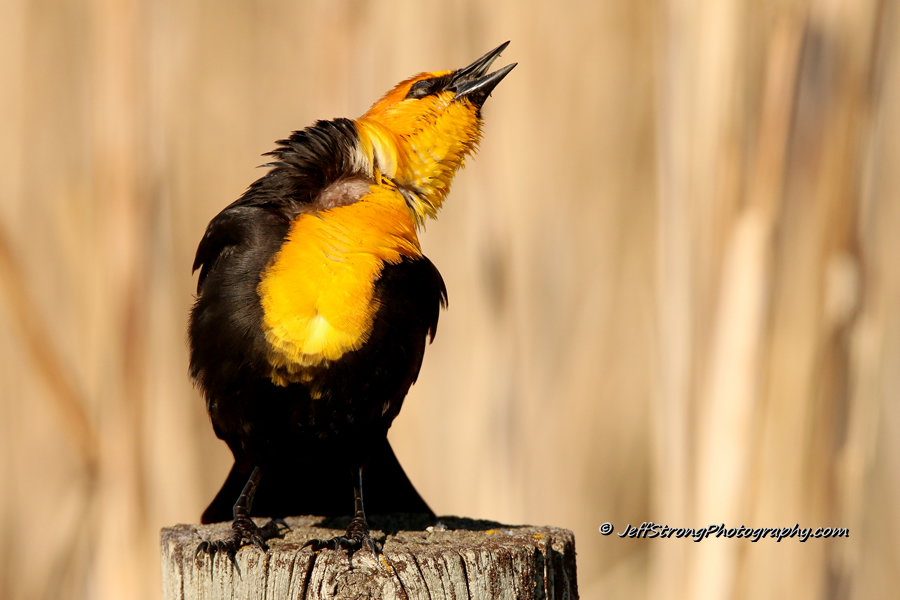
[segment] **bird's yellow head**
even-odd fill
[[[481,107],[493,89],[517,64],[511,64],[491,74],[486,73],[491,65],[510,42],[506,42],[466,67],[455,71],[443,71],[419,74],[400,83],[377,102],[356,123],[360,138],[360,160],[377,181],[396,186],[404,194],[419,223],[427,216],[435,216],[448,192],[453,175],[463,165],[465,157],[475,150],[481,137]]]

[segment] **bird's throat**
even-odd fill
[[[360,142],[356,160],[357,168],[367,173],[376,181],[385,178],[402,193],[417,223],[421,225],[426,217],[435,218],[449,192],[452,180],[456,173],[464,164],[465,158],[474,151],[480,138],[480,120],[460,107],[457,111],[452,104],[439,119],[406,135],[395,134],[390,128],[374,120],[363,118],[356,121]]]

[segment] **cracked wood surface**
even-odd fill
[[[255,547],[244,547],[237,553],[234,564],[227,555],[193,555],[201,540],[223,538],[230,532],[230,523],[207,525],[177,525],[161,531],[163,600],[262,599],[429,599],[577,599],[574,536],[569,530],[551,527],[514,526],[454,517],[442,517],[436,522],[407,514],[369,518],[373,537],[384,550],[378,557],[365,550],[356,552],[350,561],[345,551],[325,550],[315,553],[301,545],[311,538],[329,538],[342,533],[350,519],[325,519],[318,517],[296,517],[285,519],[291,528],[282,539],[270,540],[267,554]]]

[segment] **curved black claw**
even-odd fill
[[[195,558],[204,552],[212,556],[219,552],[226,552],[234,562],[236,552],[244,546],[252,544],[257,546],[264,552],[268,551],[267,540],[283,537],[282,526],[287,530],[291,528],[281,519],[272,519],[262,527],[257,526],[249,517],[239,517],[232,522],[232,534],[226,539],[202,541],[195,551]]]
[[[317,551],[328,548],[335,550],[348,550],[348,557],[352,558],[353,554],[360,549],[365,548],[377,555],[379,551],[370,535],[367,523],[364,519],[354,518],[350,523],[344,536],[338,536],[328,540],[316,539],[308,540],[302,547],[310,547],[313,551]]]

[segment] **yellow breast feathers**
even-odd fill
[[[269,346],[270,378],[278,385],[311,380],[313,368],[325,365],[362,346],[371,334],[378,303],[374,296],[374,286],[385,263],[397,264],[404,257],[421,257],[421,252],[412,217],[402,197],[396,190],[372,186],[369,193],[358,202],[300,216],[293,222],[288,237],[263,274],[258,290],[263,309],[263,329]]]

